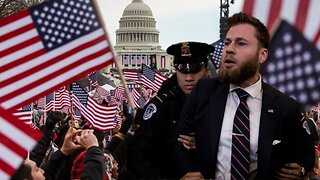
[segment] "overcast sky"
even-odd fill
[[[169,46],[174,43],[188,40],[199,41],[208,43],[212,43],[219,39],[219,32],[220,0],[147,0],[143,0],[144,3],[148,5],[151,9],[156,22],[156,27],[160,32],[160,45],[164,50]],[[111,43],[115,46],[115,32],[119,27],[119,21],[126,6],[130,4],[133,0],[97,0],[99,4],[108,33],[111,39]],[[242,9],[243,0],[235,0],[235,3],[230,5],[229,11],[231,15],[238,12]]]

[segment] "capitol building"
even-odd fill
[[[159,31],[156,27],[156,21],[149,6],[145,4],[142,0],[133,0],[124,10],[122,16],[119,21],[119,29],[116,30],[116,42],[114,48],[118,56],[118,63],[124,71],[131,71],[136,69],[140,69],[142,64],[146,64],[152,68],[156,69],[161,72],[167,74],[172,73],[172,63],[173,57],[167,54],[165,50],[161,49],[159,42]],[[114,62],[112,65],[103,70],[108,73],[116,72],[116,66]]]

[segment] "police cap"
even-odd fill
[[[174,66],[179,72],[186,73],[195,73],[200,71],[202,67],[206,67],[208,60],[208,55],[213,52],[214,52],[214,47],[208,44],[199,42],[179,42],[181,43],[174,44],[167,48],[167,53],[174,56],[174,58],[173,62]]]

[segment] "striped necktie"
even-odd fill
[[[241,89],[236,89],[235,91],[240,99],[240,103],[238,107],[235,115],[233,124],[232,143],[231,169],[231,179],[239,180],[240,179],[249,179],[250,156],[250,133],[249,114],[249,110],[246,101],[249,94]]]

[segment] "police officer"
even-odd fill
[[[156,97],[152,98],[143,110],[143,115],[140,121],[140,126],[134,135],[132,144],[128,147],[127,167],[130,172],[140,179],[177,179],[183,176],[183,174],[178,174],[175,161],[174,152],[175,145],[177,141],[175,134],[176,128],[176,124],[180,117],[181,110],[186,98],[199,79],[204,78],[208,76],[208,70],[207,66],[208,60],[208,55],[214,51],[213,47],[205,43],[195,42],[181,42],[170,46],[167,50],[167,53],[174,56],[173,63],[176,73],[168,79],[164,81]],[[181,142],[188,142],[188,136],[179,138]],[[192,144],[185,143],[185,147],[189,149],[193,148]]]

